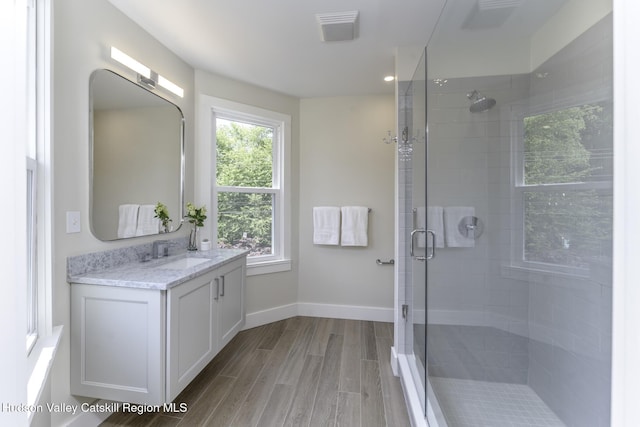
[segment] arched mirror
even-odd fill
[[[181,226],[184,204],[184,116],[176,105],[121,76],[109,70],[95,70],[90,77],[90,208],[91,230],[98,239],[107,241],[175,231]],[[164,226],[155,213],[158,203],[164,205],[171,220]]]

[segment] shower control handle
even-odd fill
[[[414,255],[414,249],[415,235],[419,233],[427,233],[426,229],[417,228],[419,229],[415,229],[411,232],[410,243],[410,256],[415,259],[419,261],[424,261],[428,258],[424,256],[418,256]]]

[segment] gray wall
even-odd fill
[[[300,264],[298,301],[307,304],[325,304],[337,306],[358,306],[383,309],[388,321],[392,321],[393,293],[393,267],[376,265],[376,259],[388,260],[394,256],[394,145],[386,145],[382,141],[388,130],[394,129],[395,107],[393,95],[301,99],[300,167],[299,230]],[[312,210],[314,206],[349,206],[353,205],[366,206],[372,209],[369,215],[368,247],[352,247],[313,245]]]

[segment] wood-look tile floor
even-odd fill
[[[101,426],[255,426],[260,427],[283,426],[352,426],[373,427],[377,426],[404,427],[410,425],[399,379],[393,376],[390,366],[390,349],[393,343],[393,327],[391,323],[307,317],[296,317],[240,332],[213,360],[174,401],[178,405],[186,403],[186,412],[157,413],[149,412],[142,414],[119,412],[110,416]]]

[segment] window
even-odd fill
[[[524,116],[520,124],[521,143],[517,151],[515,192],[517,228],[515,263],[529,267],[569,273],[588,272],[589,261],[611,253],[612,219],[612,184],[613,166],[612,145],[613,135],[612,102],[597,102]]]
[[[50,110],[49,106],[51,101],[49,92],[50,82],[50,3],[42,0],[28,2],[27,23],[26,79],[27,87],[26,112],[27,110],[26,173],[27,273],[27,295],[26,344],[28,355],[38,357],[44,343],[38,343],[42,337],[52,337],[51,294],[52,271],[51,252],[51,178],[49,137]]]
[[[218,248],[241,248],[250,250],[248,257],[263,257],[272,255],[277,248],[277,239],[274,239],[274,208],[279,198],[279,185],[274,180],[274,163],[278,156],[274,154],[274,140],[278,140],[277,129],[271,126],[237,121],[220,116],[216,117],[216,172],[217,206],[217,238]]]
[[[26,337],[27,343],[27,351],[30,352],[34,345],[38,335],[38,295],[37,240],[36,236],[37,232],[37,174],[36,176],[37,164],[35,159],[27,157],[27,182],[26,195],[27,207],[26,206],[27,217],[27,323]]]
[[[288,150],[290,135],[290,117],[282,114],[214,98],[206,97],[211,113],[211,134],[215,135],[212,146],[212,205],[215,209],[211,216],[214,240],[219,248],[236,248],[249,250],[248,261],[248,275],[290,270],[290,232],[289,228],[290,206],[288,190],[289,167]]]
[[[33,3],[28,9],[27,20],[27,50],[26,54],[27,68],[26,78],[27,86],[27,124],[26,171],[27,182],[26,186],[27,258],[27,310],[26,343],[28,354],[32,349],[38,337],[38,307],[39,309],[37,250],[37,172],[38,104],[38,53],[37,4]]]

